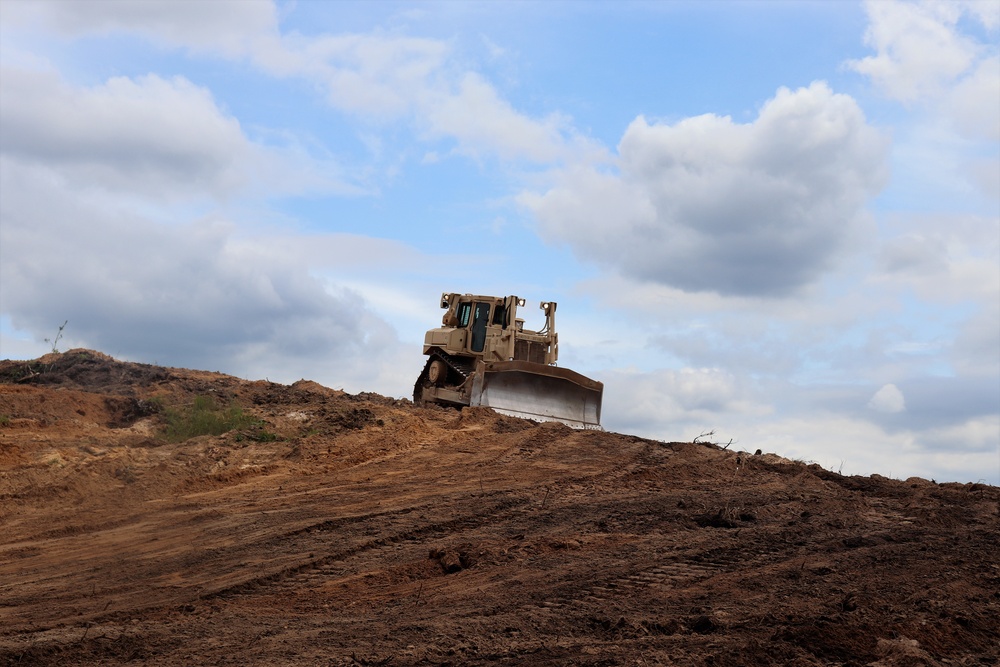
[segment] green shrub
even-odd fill
[[[211,397],[203,396],[196,396],[191,406],[181,409],[168,408],[164,412],[166,423],[164,437],[171,442],[179,442],[202,435],[220,435],[236,429],[247,429],[260,430],[264,422],[252,416],[245,414],[239,405],[231,405],[225,408],[219,408]]]

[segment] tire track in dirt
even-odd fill
[[[481,504],[484,498],[501,496],[502,501],[473,510],[451,520],[432,522],[370,539],[351,547],[299,563],[216,590],[203,593],[197,597],[206,600],[221,597],[269,592],[293,591],[304,586],[319,586],[325,579],[349,576],[353,573],[348,561],[365,557],[364,568],[376,567],[384,561],[378,555],[403,543],[418,545],[438,541],[476,541],[469,533],[489,525],[493,532],[501,530],[503,525],[511,526],[534,510],[543,510],[551,488],[570,485],[581,485],[592,488],[599,485],[613,485],[654,463],[660,466],[662,459],[652,460],[649,452],[660,447],[662,443],[650,441],[642,450],[630,452],[631,457],[624,457],[608,469],[593,474],[562,477],[550,483],[533,487],[487,492],[472,492],[451,500],[453,504]],[[333,533],[348,526],[369,523],[374,520],[396,518],[431,509],[434,503],[326,520],[288,532],[269,540],[276,544],[295,536]],[[506,449],[483,465],[494,465],[521,445]],[[568,431],[564,437],[571,442],[588,434]],[[512,492],[520,495],[511,497]]]
[[[551,599],[530,602],[523,607],[533,606],[546,611],[564,610],[570,608],[581,610],[586,607],[622,600],[639,592],[668,588],[679,589],[687,585],[708,579],[718,573],[718,568],[682,562],[677,562],[638,569],[616,577],[596,581],[587,586],[556,595]]]
[[[555,589],[554,594],[547,599],[527,601],[521,608],[540,610],[544,612],[579,613],[601,611],[610,604],[626,602],[638,595],[654,595],[660,592],[682,591],[696,584],[700,584],[722,574],[731,574],[746,569],[755,569],[765,562],[773,561],[772,554],[763,554],[757,559],[749,560],[740,552],[723,555],[714,550],[689,553],[681,553],[665,556],[663,561],[638,567],[627,567],[622,572],[610,577],[594,577],[592,573],[578,573],[573,579],[591,581],[587,586],[566,585]]]
[[[471,491],[450,500],[449,505],[473,504],[481,505],[483,499],[501,497],[501,501],[477,508],[453,519],[433,522],[371,538],[345,549],[341,549],[320,558],[312,558],[217,588],[194,587],[186,594],[180,588],[165,606],[163,599],[152,604],[87,614],[86,623],[94,623],[103,619],[137,614],[153,609],[172,608],[199,599],[206,600],[260,590],[286,581],[285,588],[294,588],[301,584],[294,579],[300,574],[306,578],[311,571],[321,571],[325,577],[342,573],[341,567],[330,567],[364,554],[370,561],[374,553],[403,542],[425,543],[434,540],[454,540],[471,531],[490,525],[497,527],[504,523],[515,522],[533,508],[544,507],[550,490],[564,484],[612,485],[643,467],[635,458],[623,458],[617,465],[593,474],[564,477],[545,484],[492,491]],[[420,513],[437,506],[438,501],[386,511],[371,512],[325,520],[267,536],[264,542],[256,543],[254,548],[279,553],[315,551],[325,548],[325,544],[286,546],[294,537],[333,534],[349,526],[361,526]],[[204,512],[187,517],[187,522],[202,521]],[[239,548],[239,544],[221,549],[219,556]],[[206,557],[192,554],[194,564]],[[212,510],[213,518],[221,518],[220,510]],[[193,567],[185,561],[177,564],[181,567]],[[571,439],[578,435],[570,431],[566,436]],[[211,553],[215,550],[210,548],[201,554]],[[201,505],[188,503],[193,509]],[[520,495],[511,498],[512,492]]]
[[[313,579],[316,572],[325,575],[342,574],[342,570],[334,570],[329,566],[404,542],[423,542],[429,535],[433,540],[452,536],[459,531],[475,529],[503,518],[509,519],[524,513],[526,506],[534,500],[530,497],[510,498],[473,513],[466,514],[451,520],[428,523],[381,537],[374,538],[348,548],[276,571],[199,595],[199,599],[209,600],[215,598],[256,592],[265,587],[278,586],[289,589],[297,588],[306,580]],[[353,517],[343,524],[338,520],[325,521],[310,527],[293,531],[288,535],[298,535],[316,530],[327,532],[347,523],[354,523]],[[399,515],[414,511],[408,509],[378,514],[382,516]]]

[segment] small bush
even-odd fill
[[[240,406],[234,405],[224,408],[219,408],[211,397],[197,396],[190,407],[178,410],[169,408],[164,411],[166,422],[164,437],[171,442],[179,442],[202,435],[220,435],[236,429],[252,429],[259,430],[264,423],[255,417],[245,414]]]

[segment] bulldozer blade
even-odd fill
[[[507,361],[480,364],[475,375],[470,401],[471,405],[488,407],[502,414],[540,421],[557,421],[578,429],[601,429],[600,418],[603,384],[568,369],[525,361]]]

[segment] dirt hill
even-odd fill
[[[429,409],[372,394],[350,395],[304,380],[288,386],[204,372],[120,362],[98,352],[76,350],[29,361],[0,361],[0,664],[297,665],[1000,665],[1000,489],[987,485],[842,476],[813,465],[701,443],[666,442],[503,417],[484,409]]]

